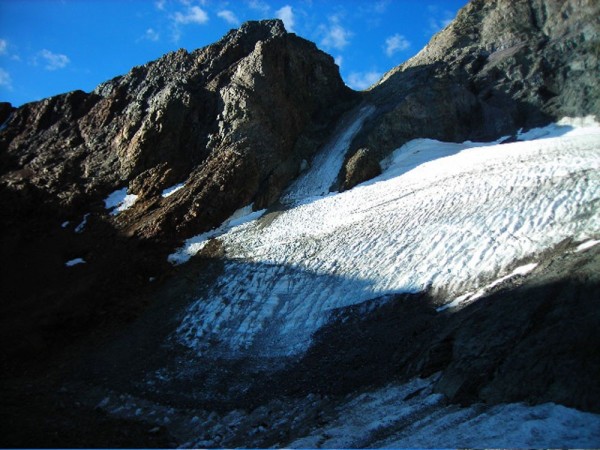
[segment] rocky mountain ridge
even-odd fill
[[[376,162],[411,139],[424,137],[454,142],[495,140],[503,136],[514,136],[517,130],[539,126],[566,116],[600,115],[600,108],[597,75],[600,65],[599,4],[591,0],[563,1],[534,0],[494,1],[476,0],[468,3],[449,26],[437,34],[419,54],[389,72],[365,94],[367,101],[378,106],[378,113],[363,128],[351,147],[345,172],[341,177],[343,186],[349,188],[373,175]]]
[[[597,413],[600,409],[597,378],[598,317],[592,300],[598,296],[599,250],[575,254],[568,239],[546,250],[544,266],[528,278],[509,282],[457,314],[439,315],[435,308],[440,300],[428,291],[371,299],[360,305],[340,308],[312,335],[309,350],[293,357],[254,355],[202,356],[172,340],[186,306],[206,294],[226,271],[247,277],[235,282],[243,287],[262,280],[276,292],[279,281],[291,284],[276,296],[288,298],[294,280],[325,275],[282,264],[253,263],[249,257],[230,260],[223,239],[212,239],[185,265],[174,267],[166,259],[184,240],[219,226],[239,208],[266,210],[259,226],[269,227],[290,204],[281,196],[313,166],[324,161],[316,156],[335,147],[343,150],[336,179],[327,190],[347,190],[382,173],[381,161],[394,150],[416,137],[449,141],[515,139],[518,130],[547,124],[565,115],[600,117],[600,89],[597,79],[600,54],[600,5],[591,0],[472,0],[421,53],[389,73],[367,92],[353,92],[343,84],[333,58],[302,38],[286,32],[281,20],[248,22],[213,45],[191,52],[179,50],[99,85],[91,94],[77,91],[15,108],[0,103],[0,170],[2,295],[0,333],[7,405],[2,412],[11,428],[4,445],[44,446],[52,433],[59,433],[55,445],[172,446],[190,439],[198,446],[283,445],[323,427],[347,397],[375,387],[419,377],[435,377],[430,387],[407,393],[404,401],[435,393],[440,405],[513,402],[553,402]],[[106,202],[115,193],[131,195],[129,208],[120,211]],[[224,306],[251,303],[251,299],[233,296],[221,299]],[[165,416],[136,415],[150,405]],[[217,337],[205,338],[207,348],[218,348],[222,344]],[[115,413],[136,405],[126,420]],[[381,442],[383,430],[364,445]],[[308,241],[307,258],[319,249]],[[275,280],[268,279],[270,269],[279,274]]]

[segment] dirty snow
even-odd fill
[[[116,215],[121,212],[125,211],[135,204],[138,196],[133,194],[128,194],[128,190],[127,187],[120,189],[113,192],[104,200],[106,210],[112,210],[110,215]]]
[[[178,184],[170,187],[163,190],[161,195],[164,199],[172,195],[176,192],[185,187],[185,183],[180,183]]]
[[[82,258],[75,258],[70,260],[65,263],[65,266],[70,267],[80,264],[83,264],[87,262]]]
[[[285,211],[266,214],[262,219],[250,218],[238,226],[221,229],[210,237],[219,235],[229,260],[211,289],[202,292],[188,310],[175,336],[180,342],[200,353],[212,352],[272,356],[302,353],[310,343],[310,335],[326,322],[331,311],[391,293],[427,291],[448,303],[533,268],[515,268],[520,260],[536,261],[536,255],[566,239],[584,241],[600,233],[600,216],[596,208],[600,197],[600,126],[587,120],[570,120],[558,134],[551,130],[535,140],[502,144],[448,143],[419,139],[399,148],[385,163],[386,171],[379,177],[340,194],[329,194],[312,181],[314,173],[334,173],[339,162],[324,158],[324,168],[314,164],[287,198],[293,204]],[[170,259],[175,262],[183,262],[202,247],[209,235],[191,240]],[[343,138],[349,130],[340,130],[329,151],[342,154],[349,141]],[[349,129],[359,125],[350,121]]]

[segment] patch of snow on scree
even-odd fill
[[[498,145],[437,143],[430,140],[414,141],[396,151],[387,162],[387,170],[379,177],[343,193],[314,198],[312,188],[305,191],[309,198],[282,212],[242,224],[220,235],[229,261],[215,284],[191,304],[175,336],[181,343],[202,353],[212,351],[207,343],[217,336],[219,344],[212,350],[224,353],[274,356],[300,353],[309,346],[311,334],[326,322],[332,310],[363,302],[388,293],[428,290],[450,302],[462,294],[474,292],[512,273],[518,261],[535,260],[535,255],[568,238],[582,242],[600,234],[600,218],[597,207],[600,196],[600,125],[586,123],[584,127],[562,131],[560,136]]]
[[[116,215],[121,212],[125,211],[135,204],[137,200],[138,196],[134,194],[128,194],[128,190],[125,186],[125,188],[120,189],[113,192],[104,200],[105,208],[109,210],[112,210],[111,215]]]
[[[403,385],[392,385],[373,391],[354,396],[336,408],[336,416],[330,422],[288,445],[289,448],[488,448],[526,448],[595,447],[600,440],[600,415],[583,412],[551,403],[533,406],[516,403],[493,406],[478,404],[464,408],[446,403],[443,395],[433,393],[431,379],[415,379]]]

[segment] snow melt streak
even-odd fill
[[[517,261],[528,258],[566,238],[584,240],[600,233],[598,202],[600,198],[600,127],[594,127],[547,139],[466,149],[464,144],[456,144],[459,152],[451,156],[424,163],[413,169],[399,150],[396,159],[406,170],[398,170],[392,158],[388,172],[377,179],[344,193],[311,200],[285,211],[269,224],[253,221],[233,229],[222,236],[229,258],[244,259],[243,270],[225,270],[219,287],[192,305],[180,328],[179,338],[184,344],[199,350],[205,345],[207,334],[218,335],[222,350],[238,351],[249,350],[254,354],[277,355],[302,351],[309,344],[309,336],[324,323],[330,310],[358,303],[386,293],[431,290],[452,300],[464,292],[474,291],[511,272]],[[287,270],[294,273],[293,289],[286,293],[275,287]],[[421,161],[427,161],[412,142],[410,149]],[[423,152],[432,148],[432,141],[423,140]]]

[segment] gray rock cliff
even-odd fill
[[[513,135],[521,128],[526,129],[546,124],[565,116],[600,115],[600,87],[598,81],[600,65],[600,4],[592,0],[473,0],[464,7],[450,25],[433,37],[429,44],[412,59],[388,72],[377,84],[364,94],[365,100],[378,106],[378,112],[357,137],[348,156],[348,165],[341,177],[345,189],[367,179],[354,174],[362,169],[352,162],[353,154],[363,147],[371,150],[380,159],[409,140],[416,138],[429,138],[458,142],[469,140],[487,141]]]

